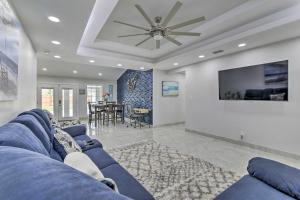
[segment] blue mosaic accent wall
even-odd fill
[[[153,70],[143,71],[130,70],[126,70],[123,74],[117,81],[117,98],[118,102],[125,104],[129,104],[133,107],[144,108],[150,109],[152,112],[153,108],[152,100],[153,90]],[[127,83],[130,78],[131,77],[136,74],[138,75],[136,86],[134,90],[129,90]],[[149,119],[145,119],[152,124],[152,113]],[[125,111],[125,115],[128,116],[126,112]]]

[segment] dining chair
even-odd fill
[[[95,115],[95,111],[92,107],[92,103],[90,102],[88,102],[88,108],[89,114],[88,112],[89,120],[89,124],[91,124],[93,117],[94,113]]]
[[[117,104],[115,105],[116,117],[116,121],[119,119],[121,119],[123,124],[124,122],[124,105],[122,104]]]
[[[135,129],[138,121],[141,128],[141,120],[140,122],[141,115],[137,113],[134,112],[132,105],[128,104],[126,106],[126,112],[128,116],[130,121],[128,126],[128,123],[127,126],[128,128],[130,124],[131,127],[132,125],[132,119],[134,122],[134,127]]]
[[[108,125],[110,120],[111,121],[112,121],[115,126],[116,122],[116,117],[115,106],[112,104],[108,104],[110,105],[106,105],[105,108],[104,112],[103,113],[103,126],[105,122],[106,119],[107,125]]]

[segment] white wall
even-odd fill
[[[18,80],[18,93],[17,100],[4,102],[0,102],[0,125],[1,125],[11,120],[15,117],[20,113],[24,111],[29,110],[36,107],[36,90],[37,68],[37,60],[35,52],[32,46],[31,42],[23,30],[20,30],[20,42],[19,57]]]
[[[177,123],[185,121],[185,74],[177,74],[169,73],[165,71],[157,70],[153,70],[153,125],[156,126]],[[179,81],[179,97],[162,97],[162,81]]]
[[[300,38],[282,42],[259,48],[207,61],[193,66],[187,67],[186,74],[186,113],[186,128],[200,132],[228,138],[236,140],[240,140],[240,135],[243,131],[245,135],[245,142],[300,155],[300,90]],[[234,68],[276,61],[289,60],[289,102],[283,102],[245,101],[222,101],[218,100],[218,71],[225,69]]]
[[[62,77],[41,76],[39,74],[38,79],[38,85],[41,84],[70,84],[78,86],[79,89],[86,89],[88,84],[89,85],[93,85],[102,86],[104,90],[102,91],[108,91],[108,85],[113,85],[113,100],[116,101],[117,99],[117,82],[115,81],[105,81],[89,79],[83,79],[77,78],[79,79],[74,78]],[[86,118],[87,116],[87,99],[86,95],[78,95],[78,112],[79,118]]]

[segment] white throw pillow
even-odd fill
[[[89,175],[98,180],[102,180],[104,177],[100,170],[98,168],[94,163],[86,154],[79,152],[72,152],[65,157],[64,162],[66,164],[88,175]]]
[[[111,183],[108,185],[113,185],[112,189],[118,192],[118,189],[116,184],[113,180],[109,178],[105,178],[102,173],[99,169],[89,157],[85,154],[81,152],[72,152],[65,157],[64,162],[66,164],[71,167],[88,175],[94,178],[99,181],[103,182],[103,183],[107,182]]]

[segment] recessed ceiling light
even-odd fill
[[[60,22],[60,19],[56,17],[52,16],[49,16],[48,19],[53,22],[57,23]]]
[[[102,73],[98,73],[99,76],[102,76]]]
[[[206,57],[204,56],[206,55],[200,55],[197,57],[202,58]]]
[[[142,70],[146,69],[144,67],[140,67],[141,71]]]
[[[237,46],[239,47],[244,47],[248,44],[244,43],[242,43]]]
[[[75,74],[79,73],[75,70],[72,72]]]
[[[51,40],[51,43],[56,45],[60,45],[61,43],[58,41],[53,40],[52,42]]]
[[[55,54],[54,58],[60,59],[61,57],[62,56],[56,55]]]
[[[42,68],[43,71],[47,71],[47,68]]]
[[[90,63],[95,63],[95,60],[89,60]]]
[[[177,66],[180,64],[176,62],[172,65]]]
[[[121,64],[117,64],[117,66],[122,67],[124,65]]]
[[[48,55],[50,52],[49,50],[44,50],[44,54]]]

